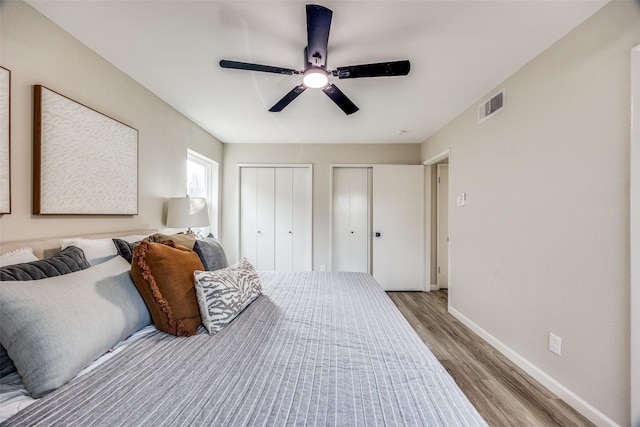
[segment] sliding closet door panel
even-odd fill
[[[240,168],[240,195],[241,199],[240,206],[240,256],[245,257],[254,265],[256,265],[257,257],[257,168]]]
[[[304,168],[292,168],[292,204],[293,208],[292,223],[293,238],[292,247],[292,269],[298,271],[308,271],[312,270],[312,171],[310,167]]]
[[[293,197],[293,172],[292,168],[275,168],[275,175],[275,271],[291,271],[293,268]]]
[[[374,165],[373,170],[373,232],[377,234],[373,239],[373,275],[385,290],[398,291],[424,291],[424,167],[420,165],[413,166],[401,165]]]
[[[346,271],[369,272],[369,226],[368,175],[367,168],[333,168],[332,233],[332,271]]]
[[[275,203],[275,170],[272,168],[257,168],[257,250],[256,262],[255,267],[259,270],[275,270],[274,255],[274,251],[275,243],[274,239]]]

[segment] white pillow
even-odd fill
[[[194,274],[196,295],[203,324],[211,335],[215,334],[235,318],[239,314],[254,300],[262,293],[262,289],[259,277],[253,266],[244,257],[240,263],[224,268],[213,271],[202,271],[196,270]]]
[[[29,247],[25,247],[10,251],[0,255],[0,267],[28,262],[37,261],[38,259],[33,253],[33,249]]]
[[[70,246],[75,246],[82,249],[89,264],[93,266],[99,264],[117,256],[116,248],[112,238],[90,239],[86,239],[77,237],[75,238],[62,239],[60,242],[62,250]],[[117,238],[130,242],[135,242],[148,236],[145,235],[130,235]]]

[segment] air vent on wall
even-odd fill
[[[504,108],[504,89],[488,100],[478,106],[478,124],[484,121]]]

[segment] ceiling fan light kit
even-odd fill
[[[307,23],[307,46],[304,51],[305,56],[304,69],[300,71],[292,69],[227,60],[221,60],[219,64],[222,68],[264,72],[289,75],[303,74],[303,82],[295,87],[274,105],[269,111],[274,112],[281,111],[307,88],[320,89],[340,108],[348,115],[358,111],[358,107],[334,84],[329,82],[329,75],[338,79],[353,78],[395,76],[403,76],[408,74],[410,70],[410,62],[406,60],[369,64],[346,66],[331,70],[326,69],[327,48],[332,16],[331,10],[319,5],[306,5]]]
[[[326,73],[322,69],[318,68],[310,68],[304,72],[303,83],[307,88],[322,88],[328,85],[328,77]]]

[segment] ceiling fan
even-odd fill
[[[300,71],[292,69],[227,60],[221,60],[219,64],[223,68],[265,72],[290,75],[303,75],[303,83],[295,87],[274,105],[269,111],[274,112],[280,112],[304,91],[308,88],[319,88],[340,108],[348,115],[356,112],[359,108],[336,86],[328,81],[330,76],[336,77],[340,79],[370,77],[393,76],[403,76],[408,74],[410,70],[410,61],[406,60],[339,67],[334,70],[326,70],[327,48],[332,16],[332,10],[319,5],[306,5],[308,45],[304,50],[304,69]]]

